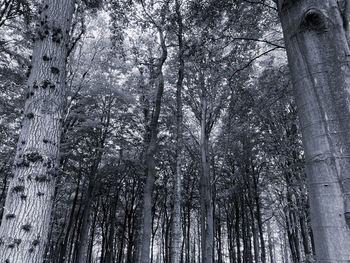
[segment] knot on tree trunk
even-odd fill
[[[325,31],[327,28],[327,19],[325,15],[320,11],[315,9],[308,9],[310,10],[306,11],[302,17],[300,25],[300,30],[303,31],[308,31],[306,30],[321,32]]]

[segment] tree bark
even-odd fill
[[[201,233],[202,263],[211,263],[213,259],[213,237],[214,233],[213,226],[213,214],[212,195],[212,191],[210,177],[209,150],[209,133],[207,127],[207,97],[205,84],[204,77],[202,72],[200,72],[201,98],[201,128],[200,141],[201,163],[200,191],[200,207],[201,229]]]
[[[85,201],[85,206],[82,215],[82,222],[78,237],[77,245],[76,250],[77,251],[76,258],[76,262],[79,263],[85,263],[87,259],[88,253],[88,241],[91,219],[91,213],[90,213],[95,190],[94,184],[95,182],[91,177],[88,185],[87,194]]]
[[[106,247],[105,262],[108,263],[113,263],[115,258],[114,253],[114,241],[115,231],[117,203],[118,201],[118,193],[113,199],[111,203],[109,223],[108,236]],[[122,226],[122,233],[120,239],[121,239],[120,246],[120,250],[118,258],[118,262],[121,262],[122,254],[122,253],[124,249],[124,243],[127,219],[127,215],[124,215],[124,220]]]
[[[240,235],[240,221],[241,215],[239,207],[239,201],[241,201],[240,198],[236,198],[235,209],[235,218],[236,216],[235,224],[236,240],[237,258],[237,263],[241,263],[241,251],[240,246],[241,248]]]
[[[269,253],[270,257],[270,262],[273,263],[275,262],[273,250],[273,245],[272,234],[270,222],[268,222],[267,225],[268,242]],[[285,242],[285,246],[287,245]]]
[[[257,174],[256,176],[253,170],[253,181],[254,191],[256,210],[256,214],[259,232],[260,241],[261,253],[261,261],[262,263],[266,263],[266,252],[264,236],[263,225],[262,219],[261,206],[259,193],[258,188],[258,181]]]
[[[4,261],[13,262],[43,262],[43,256],[47,240],[52,204],[52,198],[54,193],[58,164],[59,149],[61,134],[62,119],[65,100],[66,63],[69,32],[74,6],[72,0],[49,0],[42,3],[39,27],[37,31],[34,45],[32,66],[27,83],[28,91],[24,109],[24,115],[21,132],[18,142],[14,166],[14,177],[10,183],[6,200],[4,217],[0,229],[0,236],[1,240],[0,253]]]
[[[295,1],[279,0],[278,5],[279,14],[282,24],[290,68],[296,96],[305,152],[309,187],[312,227],[315,238],[316,256],[316,261],[329,262],[344,262],[350,260],[350,231],[349,227],[350,215],[350,202],[349,198],[350,182],[350,109],[350,97],[349,90],[350,76],[349,72],[350,64],[348,58],[350,54],[348,35],[347,9],[337,3],[343,1],[329,0],[320,1],[308,0]]]
[[[155,78],[157,86],[157,92],[155,102],[155,106],[154,111],[151,118],[149,128],[149,133],[147,137],[149,137],[146,154],[146,165],[147,167],[146,172],[147,176],[146,181],[144,188],[144,197],[143,212],[142,237],[141,252],[140,263],[148,263],[150,259],[150,247],[152,227],[152,195],[156,171],[155,168],[155,155],[157,147],[158,125],[159,115],[160,117],[161,104],[164,88],[164,80],[162,70],[163,65],[167,57],[167,48],[165,44],[165,40],[163,36],[163,32],[159,29],[159,33],[162,51],[162,55],[159,61],[156,66],[155,71]]]
[[[174,181],[173,202],[172,229],[171,254],[171,263],[180,263],[181,255],[181,197],[182,157],[183,153],[182,126],[182,122],[183,118],[182,113],[182,90],[184,75],[184,60],[183,55],[184,51],[183,42],[183,30],[182,19],[179,0],[176,0],[175,4],[177,20],[178,32],[177,31],[179,48],[178,55],[179,64],[178,73],[177,87],[176,94],[176,126],[176,169]]]
[[[64,239],[60,245],[59,252],[58,262],[60,263],[64,263],[66,260],[66,255],[68,242],[71,230],[73,223],[74,215],[76,206],[78,199],[79,192],[80,186],[80,174],[79,177],[76,188],[72,206],[70,214],[69,219],[67,226],[65,230],[65,234]]]

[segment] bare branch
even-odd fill
[[[250,60],[247,64],[240,68],[234,71],[230,78],[229,79],[230,82],[234,76],[239,72],[242,71],[250,66],[253,62],[261,57],[262,57],[273,51],[274,51],[279,48],[278,47],[274,47],[274,48],[268,50],[258,55]]]

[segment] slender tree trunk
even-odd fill
[[[75,245],[77,241],[76,241],[75,237],[78,236],[81,224],[82,219],[81,216],[81,211],[83,208],[83,201],[82,203],[83,198],[83,194],[81,194],[81,197],[79,201],[80,204],[77,213],[76,218],[70,239],[69,246],[66,256],[67,262],[71,262],[71,258],[73,258],[72,262],[73,261],[74,262]],[[83,186],[84,188],[84,183]]]
[[[283,231],[283,249],[284,259],[284,263],[289,263],[288,247],[287,242],[286,233],[287,232]],[[270,224],[268,224],[268,231],[270,228]],[[270,233],[269,235],[268,234],[270,240]],[[273,263],[273,261],[270,262]]]
[[[233,228],[234,227],[232,211],[230,211],[234,209],[229,205],[228,204],[225,210],[226,214],[227,236],[227,240],[229,253],[229,263],[234,263],[236,262],[235,253],[234,242],[234,238],[235,234]]]
[[[288,237],[289,245],[291,251],[291,255],[293,260],[293,263],[298,263],[298,258],[297,251],[295,246],[294,235],[293,230],[292,223],[290,220],[289,212],[290,213],[292,213],[287,211],[286,218],[286,225]],[[272,252],[272,251],[270,248],[270,256]],[[271,242],[270,244],[272,244]]]
[[[236,199],[235,208],[235,214],[236,218],[235,223],[236,241],[237,257],[237,262],[239,263],[243,262],[241,260],[241,251],[240,246],[241,248],[240,235],[240,218],[241,216],[239,206],[239,201],[242,201],[238,198]]]
[[[171,255],[171,263],[180,263],[181,255],[181,197],[182,157],[182,151],[183,147],[182,136],[182,85],[184,77],[184,62],[183,55],[184,51],[183,44],[183,39],[182,19],[179,0],[176,0],[175,4],[177,18],[179,51],[178,54],[179,63],[176,96],[177,107],[176,112],[176,169],[174,181],[174,190],[173,197],[174,195],[173,205],[172,228]]]
[[[88,240],[91,220],[91,209],[94,193],[94,185],[95,181],[90,178],[90,179],[87,191],[87,195],[85,201],[85,205],[82,216],[82,222],[78,237],[78,239],[76,251],[77,251],[76,258],[76,262],[79,263],[84,263],[87,261],[88,251],[88,244],[89,244]]]
[[[302,237],[303,245],[305,256],[305,261],[307,262],[311,262],[312,257],[312,253],[310,249],[309,232],[307,228],[306,221],[305,217],[303,212],[302,211],[302,216],[299,217],[299,220],[301,229],[301,233]]]
[[[136,212],[136,220],[134,221],[135,233],[135,248],[133,252],[132,259],[131,263],[132,262],[138,263],[141,262],[141,258],[142,242],[143,236],[142,234],[143,230],[142,231],[143,225],[142,227],[143,220],[142,215],[143,209],[139,208],[138,208]]]
[[[266,250],[265,246],[264,235],[263,226],[261,209],[260,198],[258,188],[258,180],[257,175],[256,175],[253,170],[253,179],[254,193],[256,210],[256,214],[258,226],[260,240],[261,256],[261,261],[262,263],[266,263]]]
[[[251,218],[252,216],[251,228],[252,228],[254,251],[254,261],[257,263],[259,263],[260,262],[259,257],[260,251],[259,247],[258,234],[257,227],[253,217],[254,215],[252,213]]]
[[[74,8],[72,0],[49,0],[42,3],[39,27],[36,36],[33,53],[32,68],[27,83],[28,90],[25,104],[22,128],[18,142],[14,166],[14,177],[10,182],[5,204],[5,211],[0,230],[0,237],[1,241],[0,252],[2,260],[12,262],[43,262],[43,256],[47,240],[52,204],[52,199],[54,192],[57,172],[62,119],[65,100],[66,62],[70,25]]]
[[[93,220],[91,226],[91,230],[90,237],[88,241],[88,245],[87,260],[86,262],[88,263],[92,262],[92,253],[94,245],[95,233],[96,227],[96,223],[98,212],[97,207],[96,210],[93,216]]]
[[[9,174],[5,172],[4,177],[2,182],[2,186],[0,198],[0,220],[3,218],[4,209],[3,204],[4,206],[4,200],[6,196],[6,192],[8,181]],[[3,173],[3,169],[1,169],[0,173]],[[1,221],[0,221],[0,222],[1,225]]]
[[[250,231],[247,229],[247,220],[245,208],[245,199],[244,194],[242,194],[241,203],[240,202],[241,208],[241,212],[242,222],[241,226],[242,230],[243,252],[243,263],[249,263],[249,256],[250,250],[249,252],[249,247],[248,242],[249,244],[248,237],[248,233],[246,232]]]
[[[116,213],[117,203],[118,197],[114,197],[113,199],[114,199],[111,203],[110,215],[109,224],[109,228],[107,242],[106,246],[105,263],[113,263],[114,261],[114,234],[115,229]],[[122,232],[121,237],[119,258],[119,262],[121,262],[122,253],[124,249],[124,239],[126,228],[126,214],[124,217],[124,221],[122,227]]]
[[[279,14],[282,24],[290,68],[294,85],[303,137],[308,178],[312,225],[316,250],[316,261],[329,262],[345,262],[350,260],[350,223],[350,202],[349,198],[350,184],[350,98],[349,89],[350,77],[349,73],[350,65],[348,58],[350,54],[348,34],[349,30],[349,8],[345,8],[340,4],[345,2],[345,7],[349,7],[349,1],[326,0],[322,1],[300,0],[302,1],[278,0],[278,6]]]
[[[219,206],[218,211],[218,216],[216,220],[215,226],[217,238],[217,263],[223,263],[223,254],[222,235],[221,228],[222,230],[221,221],[221,211]]]
[[[59,254],[59,258],[58,262],[60,263],[64,263],[66,260],[66,253],[68,242],[68,241],[73,223],[74,215],[77,202],[78,198],[79,191],[80,185],[80,179],[79,177],[76,188],[72,206],[70,214],[68,223],[66,228],[65,233],[64,239],[60,245]]]
[[[272,234],[270,222],[268,222],[267,226],[268,242],[269,251],[270,257],[270,262],[273,263],[275,262],[273,250],[273,245]],[[286,244],[285,245],[286,247]]]
[[[134,235],[136,226],[135,225],[136,220],[134,218],[137,214],[135,210],[133,210],[134,198],[133,198],[130,206],[130,210],[127,209],[126,211],[128,230],[128,240],[126,256],[126,262],[124,263],[132,263],[132,253],[135,246],[134,247],[135,239]]]
[[[249,175],[250,172],[249,169],[247,169],[246,174],[247,187],[248,191],[248,196],[249,200],[248,201],[248,205],[250,213],[251,221],[251,225],[253,238],[254,250],[254,259],[256,263],[259,263],[259,256],[260,252],[259,251],[258,230],[256,225],[255,218],[254,204],[255,204],[253,195],[252,191],[253,192],[251,181],[251,179]],[[252,173],[254,172],[252,169]]]
[[[199,238],[197,245],[198,243],[198,263],[199,263],[203,262],[201,260],[201,253],[202,255],[201,250],[202,245],[201,234],[200,224],[200,220],[198,217],[197,224],[197,232],[198,240]]]
[[[186,263],[189,263],[190,261],[190,246],[191,224],[191,213],[190,204],[188,204],[186,211],[187,211],[185,215],[187,218],[187,223],[186,225],[187,229],[185,239],[185,247],[186,253],[185,251],[186,257]]]
[[[207,128],[207,105],[206,90],[203,73],[200,73],[202,81],[200,81],[201,85],[202,92],[201,97],[201,136],[200,140],[201,162],[200,192],[201,233],[202,263],[211,263],[213,258],[213,216],[212,193],[210,175],[209,153],[208,150],[209,136]]]
[[[125,214],[122,228],[122,234],[120,235],[119,242],[119,250],[117,263],[122,263],[124,256],[124,249],[125,235],[127,223],[127,217]],[[109,240],[107,245],[109,250],[110,251],[106,252],[106,263],[113,263],[114,261],[114,242],[110,240],[113,238],[114,241],[114,230],[110,229]],[[116,219],[114,215],[114,217],[111,221],[111,223],[113,219],[113,228],[115,228],[115,223]],[[114,213],[116,212],[114,209]],[[113,246],[111,245],[109,244],[113,244]]]

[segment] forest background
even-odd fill
[[[25,187],[28,180],[47,185],[48,192],[35,190],[32,194],[37,200],[48,194],[52,207],[44,217],[25,215],[20,223],[24,238],[11,237],[0,242],[7,256],[14,259],[24,245],[23,258],[37,257],[41,260],[31,262],[219,262],[284,262],[311,262],[315,260],[315,247],[310,219],[309,192],[306,182],[304,152],[301,140],[301,132],[277,7],[273,1],[228,1],[166,0],[158,1],[78,0],[72,5],[71,24],[66,25],[68,39],[57,37],[65,34],[49,28],[50,41],[58,43],[65,51],[60,67],[51,67],[51,74],[60,74],[66,69],[63,92],[60,142],[58,161],[53,175],[39,175],[23,179]],[[45,22],[41,20],[45,12],[61,12],[55,7],[70,1],[3,0],[0,4],[0,214],[2,221],[17,220],[18,216],[5,208],[6,195],[17,195],[21,203],[31,202],[30,196],[13,167],[27,166],[25,162],[18,163],[18,149],[27,143],[19,134],[22,126],[37,116],[22,107],[36,96],[36,87],[47,92],[56,89],[52,82],[43,82],[43,86],[30,81],[34,71],[32,51],[38,41],[45,43]],[[47,224],[47,237],[35,234],[37,220]],[[46,159],[27,155],[26,160],[44,163]],[[36,57],[42,63],[51,61],[51,56]],[[27,232],[33,232],[29,242],[24,242]],[[43,144],[56,144],[40,137]],[[20,184],[10,185],[11,179]],[[59,103],[49,99],[48,104]]]

